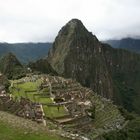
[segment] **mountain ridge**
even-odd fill
[[[35,61],[43,57],[45,57],[48,52],[49,48],[51,47],[52,43],[39,43],[41,42],[36,43],[32,42],[33,43],[0,43],[0,57],[5,55],[6,54],[11,52],[12,53],[19,59],[22,64],[26,64],[32,61]]]
[[[128,50],[133,52],[140,53],[140,39],[132,38],[128,37],[130,38],[123,38],[119,40],[110,40],[104,41],[109,44],[113,47],[116,48],[120,48]]]

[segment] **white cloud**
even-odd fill
[[[35,42],[42,41],[46,42],[49,41],[53,41],[57,33],[64,24],[73,18],[78,18],[83,21],[84,25],[101,39],[115,38],[119,38],[127,36],[140,36],[140,29],[139,31],[140,24],[140,0],[0,0],[0,41],[11,42],[20,42],[37,41]]]

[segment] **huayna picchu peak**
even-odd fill
[[[60,30],[59,35],[67,35],[67,34],[76,32],[77,33],[83,33],[87,32],[88,33],[87,29],[85,27],[82,22],[78,19],[73,19],[71,20]]]
[[[92,35],[92,33],[87,30],[80,20],[74,19],[69,22],[63,27],[62,28],[59,33],[48,56],[48,60],[52,66],[60,75],[64,75],[66,77],[71,77],[82,83],[82,85],[90,87],[102,95],[109,98],[112,98],[113,94],[113,89],[111,88],[111,84],[112,82],[110,77],[106,66],[101,44],[96,37],[96,36]]]
[[[79,82],[84,86],[89,87],[102,96],[107,98],[112,99],[118,104],[125,106],[129,110],[136,110],[136,112],[140,113],[140,110],[136,106],[140,104],[136,101],[140,99],[140,89],[138,85],[140,77],[139,78],[140,72],[140,55],[132,53],[125,50],[119,49],[115,49],[107,45],[100,42],[95,35],[88,31],[80,20],[76,19],[72,19],[61,29],[56,38],[52,48],[50,49],[47,60],[51,65],[54,70],[60,75],[66,77],[70,77],[77,80]],[[133,68],[133,75],[130,69],[131,65],[135,65]],[[131,80],[132,78],[134,78],[132,83]],[[137,97],[137,99],[134,98]]]

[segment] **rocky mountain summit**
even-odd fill
[[[115,49],[106,44],[101,43],[97,38],[97,37],[87,30],[81,21],[77,19],[73,19],[67,23],[59,32],[56,38],[52,48],[49,52],[47,60],[51,65],[54,70],[60,75],[66,77],[70,77],[77,80],[79,82],[84,86],[89,87],[102,96],[107,98],[112,99],[118,104],[122,105],[130,111],[134,110],[138,113],[140,113],[140,110],[136,107],[139,106],[140,92],[140,89],[138,85],[140,77],[140,55],[133,53],[120,49]]]
[[[53,47],[50,51],[48,55],[48,60],[52,66],[57,72],[58,74],[63,75],[66,77],[71,77],[75,79],[81,83],[85,86],[90,87],[93,89],[98,93],[106,97],[111,98],[113,97],[113,89],[111,85],[112,82],[105,64],[105,60],[103,55],[102,46],[101,44],[96,37],[89,32],[87,30],[84,26],[81,21],[77,19],[73,19],[64,26],[60,31],[53,45]]]

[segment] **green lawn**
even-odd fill
[[[68,115],[68,113],[63,106],[59,107],[59,109],[58,111],[58,107],[54,106],[49,107],[51,106],[43,106],[44,111],[47,117],[53,118],[54,117],[61,117],[67,115]]]
[[[28,133],[30,132],[27,133],[27,131],[23,129],[19,128],[18,129],[8,125],[7,123],[0,121],[0,140],[67,140],[63,138],[61,138],[58,136],[54,136],[51,134],[50,134],[43,132],[37,132],[39,133],[32,132]]]
[[[46,98],[44,97],[42,98],[41,96],[39,99],[40,104],[41,103],[53,103],[53,102],[51,98],[47,98],[46,96]]]
[[[27,83],[19,84],[18,83],[17,87],[25,90],[26,91],[30,91],[37,90],[39,85],[38,86],[38,82],[25,82]]]

